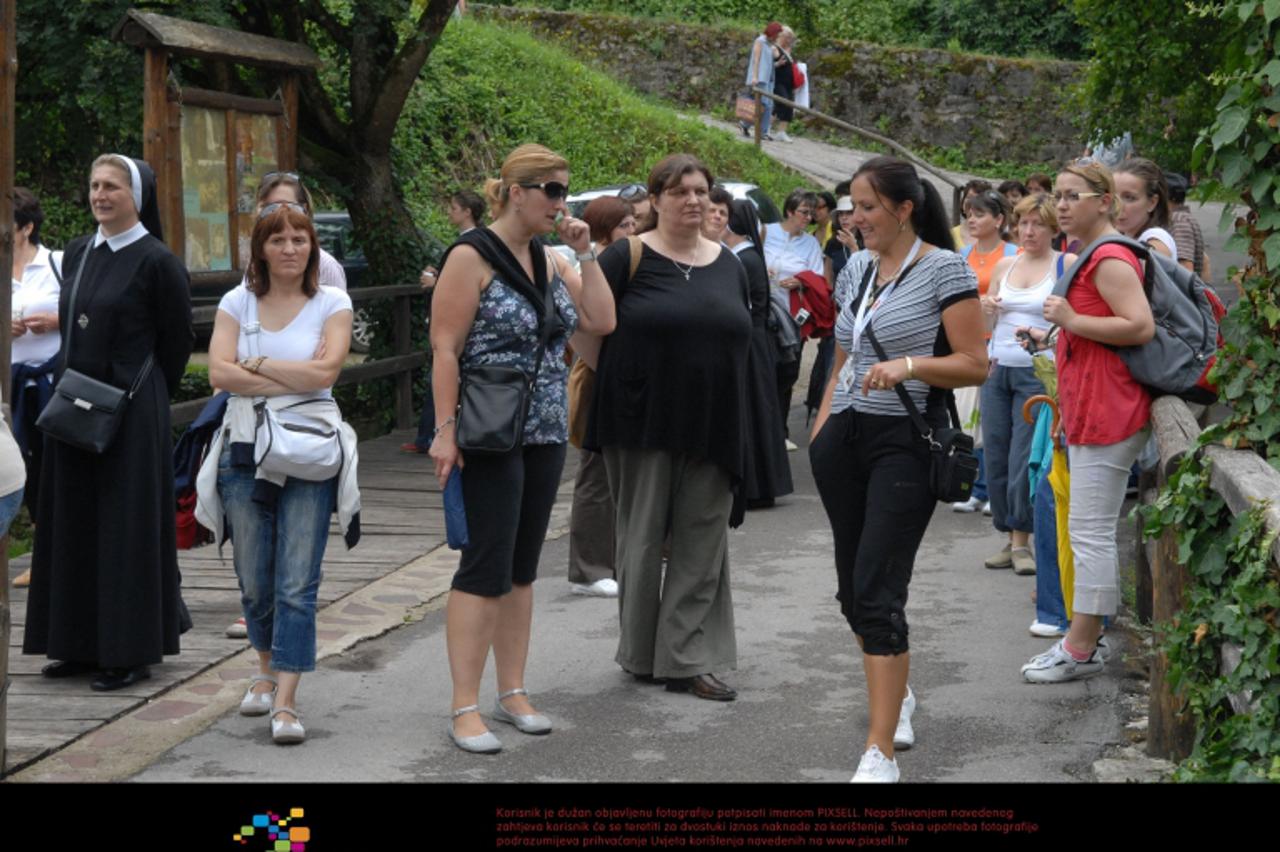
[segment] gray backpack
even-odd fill
[[[1171,259],[1130,238],[1119,235],[1107,235],[1084,248],[1074,264],[1056,283],[1052,294],[1064,297],[1075,277],[1099,247],[1112,243],[1126,247],[1145,263],[1144,289],[1155,320],[1155,336],[1144,345],[1112,348],[1127,366],[1133,378],[1159,395],[1175,395],[1192,401],[1211,402],[1217,398],[1216,389],[1207,381],[1206,374],[1214,361],[1219,342],[1219,320],[1224,310],[1216,296],[1196,274]]]

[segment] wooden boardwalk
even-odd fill
[[[211,666],[246,649],[247,641],[224,637],[225,628],[240,615],[239,593],[228,544],[223,561],[213,545],[179,552],[183,594],[195,626],[181,638],[182,653],[151,667],[152,678],[128,690],[101,694],[88,688],[89,676],[60,680],[42,678],[39,671],[48,661],[45,657],[24,656],[21,651],[27,599],[26,589],[11,589],[11,611],[14,627],[9,638],[11,687],[8,702],[8,754],[5,768],[9,773],[63,746]],[[326,550],[318,606],[322,608],[445,543],[442,501],[427,456],[401,454],[397,447],[414,436],[408,430],[360,443],[359,480],[362,498],[361,541],[353,551],[345,548],[335,517]],[[31,564],[29,555],[11,561],[8,583]]]

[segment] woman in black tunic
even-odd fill
[[[90,686],[101,691],[124,688],[150,676],[148,665],[179,652],[179,579],[176,549],[169,395],[181,377],[193,344],[188,271],[161,241],[154,174],[144,161],[103,154],[92,166],[89,201],[99,226],[97,233],[72,241],[63,257],[68,283],[62,290],[59,312],[65,358],[54,380],[69,366],[90,377],[124,389],[131,386],[151,353],[156,363],[127,407],[114,442],[101,456],[46,438],[23,652],[45,655],[57,661],[42,669],[48,678],[98,671]],[[70,303],[77,275],[80,283],[74,307]]]
[[[776,498],[793,492],[775,376],[777,371],[776,354],[768,322],[770,310],[770,291],[760,234],[761,228],[754,204],[747,199],[732,200],[724,243],[734,251],[746,270],[749,289],[752,330],[747,371],[747,390],[746,447],[744,471],[744,493],[749,509],[772,506]]]
[[[773,91],[777,95],[788,100],[794,100],[796,91],[794,80],[794,58],[790,52],[795,42],[794,32],[788,27],[784,26],[777,42],[773,47],[774,65],[775,66]],[[775,101],[773,115],[772,138],[779,141],[788,142],[792,141],[786,130],[794,115],[794,108],[779,101]]]

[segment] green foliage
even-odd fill
[[[1097,130],[1108,140],[1131,131],[1138,152],[1168,169],[1189,172],[1191,152],[1200,129],[1214,120],[1217,95],[1209,76],[1226,61],[1240,35],[1240,20],[1232,16],[1206,16],[1185,0],[1148,0],[1142,3],[1117,3],[1112,0],[1073,0],[1080,28],[1087,34],[1089,59],[1087,78],[1077,93],[1077,105],[1086,117],[1086,125]]]
[[[1151,537],[1170,530],[1177,536],[1179,561],[1188,566],[1192,580],[1185,592],[1186,607],[1163,639],[1176,684],[1182,688],[1198,725],[1195,749],[1175,776],[1181,780],[1280,780],[1280,593],[1271,551],[1276,535],[1265,528],[1263,506],[1232,518],[1219,496],[1208,487],[1209,465],[1200,453],[1187,458],[1146,516],[1146,531]],[[1211,376],[1231,410],[1227,419],[1202,433],[1200,443],[1252,449],[1280,470],[1280,406],[1275,405],[1280,377],[1280,304],[1276,279],[1280,273],[1280,129],[1280,65],[1276,41],[1280,0],[1189,7],[1188,13],[1204,17],[1204,33],[1233,32],[1233,43],[1218,52],[1220,68],[1205,81],[1213,87],[1212,114],[1200,132],[1192,165],[1216,176],[1208,190],[1238,195],[1248,209],[1235,223],[1234,248],[1248,252],[1252,264],[1243,274],[1242,295],[1223,324],[1225,342]],[[1221,649],[1227,642],[1241,649],[1243,661],[1229,676],[1219,669]],[[1226,696],[1247,691],[1251,696],[1250,712],[1235,714]]]
[[[204,398],[213,395],[213,390],[209,381],[208,366],[201,364],[188,363],[184,374],[177,389],[172,395],[172,401],[175,403]]]
[[[1073,59],[1082,56],[1082,45],[1068,0],[887,0],[833,1],[828,0],[520,0],[506,4],[556,10],[604,12],[682,22],[717,23],[735,22],[758,32],[772,19],[790,25],[806,44],[803,49],[813,49],[833,38],[891,44],[946,48],[1009,56],[1044,55]]]

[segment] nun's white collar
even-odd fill
[[[98,248],[104,241],[113,252],[118,252],[141,239],[149,233],[146,228],[141,222],[138,222],[128,230],[114,236],[107,237],[100,227],[95,235],[92,248]]]

